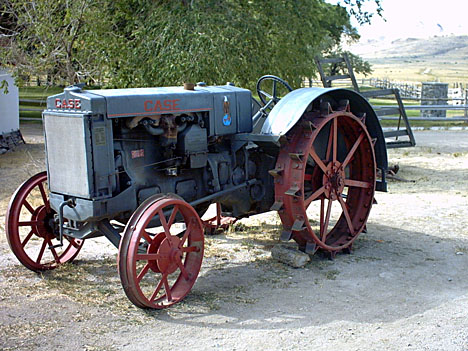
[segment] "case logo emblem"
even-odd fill
[[[64,99],[56,98],[55,101],[55,106],[56,108],[65,109],[81,109],[81,99]]]

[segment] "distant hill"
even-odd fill
[[[383,39],[364,42],[353,45],[346,49],[370,62],[373,70],[372,77],[381,78],[387,78],[391,80],[419,82],[430,81],[438,81],[456,84],[461,82],[468,87],[468,35],[460,36],[449,35],[451,36],[435,36],[427,39],[409,38],[390,41]]]
[[[450,63],[455,63],[468,62],[468,35],[460,36],[455,36],[437,36],[426,39],[410,38],[404,39],[400,39],[389,42],[382,38],[382,40],[374,40],[356,44],[351,46],[349,50],[354,53],[359,55],[373,63],[381,64],[399,61],[417,60],[424,61]]]

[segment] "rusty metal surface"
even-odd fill
[[[59,265],[64,263],[73,261],[83,246],[84,241],[68,237],[63,247],[59,248],[54,246],[57,241],[57,229],[54,225],[53,221],[55,212],[50,208],[47,185],[47,172],[42,172],[35,175],[23,183],[14,194],[9,204],[6,215],[6,234],[10,248],[21,263],[26,267],[34,271],[41,271],[53,269]]]
[[[190,291],[198,276],[203,258],[204,240],[203,229],[201,221],[195,210],[183,200],[170,196],[156,196],[148,199],[135,211],[125,228],[119,249],[118,261],[119,273],[124,291],[132,303],[139,307],[161,309],[172,305],[183,299]],[[151,222],[156,216],[162,226],[157,233],[150,232]],[[181,217],[186,226],[183,231],[175,233],[176,217]]]
[[[376,172],[375,167],[375,158],[371,139],[362,122],[348,111],[339,111],[324,115],[317,110],[308,117],[315,127],[314,129],[304,128],[304,124],[295,126],[291,134],[288,143],[282,148],[274,171],[275,177],[275,203],[284,227],[283,239],[293,238],[303,250],[314,252],[318,249],[334,253],[348,248],[364,228],[371,208],[375,189]],[[319,229],[313,229],[309,220],[308,208],[312,202],[320,202]],[[333,206],[337,207],[341,212],[335,223],[329,221]]]

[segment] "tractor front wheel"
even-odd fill
[[[62,247],[55,246],[59,243],[58,236],[58,229],[54,219],[55,211],[50,208],[47,184],[47,172],[42,172],[35,175],[23,183],[17,190],[11,199],[6,214],[6,234],[10,248],[20,262],[26,267],[34,271],[41,271],[53,269],[59,265],[71,261],[78,255],[84,241],[64,236],[65,241]]]
[[[157,196],[148,199],[137,209],[126,225],[119,249],[118,265],[121,282],[125,292],[130,301],[138,307],[160,309],[170,306],[182,300],[189,292],[197,279],[202,263],[204,247],[204,239],[202,222],[194,208],[181,199],[170,196]]]

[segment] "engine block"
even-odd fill
[[[106,218],[118,218],[125,221],[136,208],[148,197],[155,194],[174,193],[189,202],[236,185],[256,176],[257,167],[265,162],[264,177],[274,161],[250,155],[243,149],[233,150],[232,136],[252,132],[251,91],[230,85],[222,86],[198,86],[193,90],[186,90],[181,87],[99,90],[85,91],[76,86],[66,88],[63,93],[49,98],[47,108],[43,114],[46,143],[51,206],[58,212],[60,204],[69,199],[73,199],[73,207],[64,207],[64,216],[70,220],[80,222],[91,222]],[[248,193],[243,195],[243,201],[239,193],[238,197],[230,195],[224,207],[238,217],[250,212],[253,202],[261,200],[257,195],[253,201]],[[197,208],[202,213],[206,209],[205,205]]]

